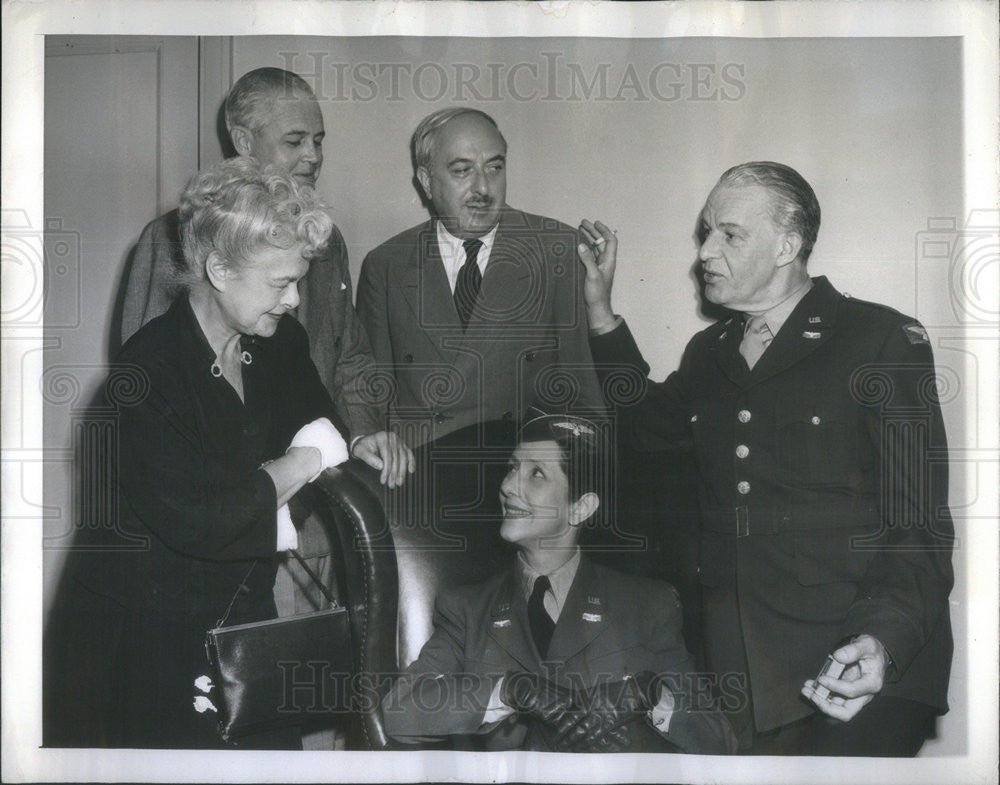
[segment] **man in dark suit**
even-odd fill
[[[707,692],[681,637],[682,612],[675,589],[663,582],[620,573],[590,561],[578,547],[581,529],[610,506],[606,485],[607,461],[600,427],[582,418],[548,415],[525,424],[499,492],[504,512],[499,535],[519,552],[512,567],[479,584],[446,591],[436,598],[433,634],[382,703],[387,734],[405,743],[456,735],[490,749],[530,749],[550,751],[679,751],[719,755],[736,749],[729,725]]]
[[[491,117],[475,109],[453,108],[434,112],[420,123],[412,138],[416,177],[435,217],[400,234],[370,252],[362,266],[357,305],[377,361],[392,374],[391,418],[405,430],[407,442],[417,445],[475,423],[493,420],[518,420],[534,401],[545,410],[600,411],[603,407],[591,361],[582,291],[583,274],[575,258],[576,232],[564,224],[506,206],[506,142]]]
[[[646,449],[685,436],[693,440],[697,456],[702,525],[700,566],[707,656],[713,671],[742,674],[749,691],[744,708],[730,715],[743,749],[762,754],[915,755],[933,726],[934,715],[945,712],[952,650],[948,597],[953,581],[951,558],[953,528],[947,504],[947,453],[930,342],[920,323],[889,308],[843,296],[823,277],[810,278],[805,266],[818,232],[821,209],[809,184],[788,166],[765,162],[736,166],[721,177],[701,213],[699,255],[707,300],[735,312],[692,338],[677,371],[661,384],[650,383],[634,403],[620,406],[620,437]],[[590,242],[579,247],[585,268],[593,352],[598,362],[618,362],[648,370],[627,328],[609,307],[618,238],[606,226],[583,222]],[[832,673],[815,678],[830,654]]]
[[[310,338],[310,354],[349,433],[353,455],[382,470],[382,479],[394,486],[402,481],[413,458],[396,436],[386,431],[385,408],[366,394],[366,377],[373,371],[374,359],[353,305],[346,244],[335,225],[325,254],[314,260],[300,286],[300,302],[295,314]],[[282,69],[267,67],[248,72],[232,86],[225,103],[226,125],[235,151],[286,171],[303,184],[314,187],[323,162],[322,144],[325,134],[322,113],[313,91],[299,75]],[[139,327],[167,310],[178,291],[178,272],[184,269],[176,209],[152,221],[144,229],[137,244],[126,283],[122,321],[123,344]]]

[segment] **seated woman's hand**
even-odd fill
[[[392,488],[402,485],[407,475],[415,472],[415,466],[413,453],[397,434],[387,431],[381,431],[358,438],[353,447],[353,455],[380,471],[380,482]]]
[[[630,676],[624,680],[603,682],[592,689],[583,698],[585,718],[575,732],[577,751],[594,752],[615,752],[628,750],[632,743],[629,724],[644,716],[646,711],[641,688],[634,677]]]
[[[587,713],[580,700],[580,696],[570,688],[559,685],[536,674],[525,672],[512,672],[505,675],[500,687],[500,700],[520,714],[527,715],[537,722],[550,750],[563,752],[574,751],[588,734],[589,728],[586,722]]]
[[[300,428],[291,441],[288,450],[295,448],[314,448],[319,451],[321,458],[321,464],[319,470],[310,478],[310,482],[314,481],[323,470],[336,466],[346,461],[350,457],[347,445],[344,439],[328,418],[323,417],[315,420]]]
[[[532,673],[524,672],[509,672],[504,678],[500,688],[500,698],[503,703],[518,712],[532,715],[542,720],[549,720],[573,707],[574,703],[574,696],[571,690]]]

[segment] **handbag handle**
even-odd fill
[[[296,549],[289,549],[289,553],[297,560],[308,576],[317,586],[332,608],[340,607],[333,595],[316,574],[308,565]],[[246,590],[246,583],[257,564],[256,558],[237,588],[223,615],[216,623],[216,627],[223,627],[241,590]]]
[[[332,607],[337,607],[338,603],[330,591],[308,565],[296,549],[291,549],[290,552],[303,569],[318,587],[323,595]]]

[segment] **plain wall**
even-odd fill
[[[914,239],[931,217],[962,215],[959,45],[956,39],[806,39],[753,41],[732,39],[310,38],[268,37],[233,40],[233,76],[263,65],[284,66],[304,74],[319,92],[327,128],[326,159],[318,188],[328,200],[349,247],[355,279],[364,255],[391,235],[427,218],[412,183],[409,137],[421,117],[446,105],[471,105],[493,114],[508,142],[508,200],[512,205],[577,225],[582,217],[598,217],[619,230],[621,263],[616,284],[615,308],[627,317],[657,378],[675,368],[688,337],[708,322],[699,316],[696,285],[688,271],[695,260],[693,233],[698,213],[716,178],[730,165],[750,160],[777,160],[796,167],[815,188],[825,216],[811,264],[815,274],[828,274],[840,288],[914,313]],[[605,67],[607,89],[586,88]],[[477,68],[482,77],[461,83]]]
[[[577,225],[581,217],[600,218],[618,230],[621,242],[614,305],[627,319],[657,379],[674,368],[689,337],[709,322],[700,312],[693,269],[696,254],[692,231],[704,199],[723,170],[744,160],[772,159],[795,166],[814,186],[823,209],[823,226],[809,267],[852,295],[882,302],[924,319],[942,370],[959,381],[943,410],[952,445],[965,445],[964,412],[975,405],[976,385],[961,345],[963,332],[952,302],[948,266],[925,258],[920,248],[930,218],[963,220],[960,44],[957,39],[720,39],[337,38],[268,36],[229,39],[231,74],[236,77],[253,68],[270,64],[299,71],[316,86],[326,123],[325,163],[318,185],[347,241],[355,283],[363,256],[382,241],[427,217],[412,183],[408,137],[422,116],[446,105],[469,104],[493,114],[508,141],[508,200],[511,205]],[[964,751],[966,669],[963,646],[968,630],[962,604],[966,552],[955,553],[954,623],[957,647],[951,688],[953,711],[940,722],[941,740],[926,745],[925,755]],[[952,500],[958,512],[970,500],[972,482],[958,465],[952,475]],[[83,318],[105,335],[111,317],[103,302],[83,302]],[[107,344],[83,348],[83,363],[105,363]],[[113,288],[120,270],[83,270]],[[202,162],[219,156],[220,150],[200,150]],[[108,258],[124,258],[127,248],[108,250]],[[139,225],[121,228],[127,236],[138,237]],[[49,189],[60,189],[58,177],[46,177]],[[202,116],[202,131],[218,118]]]

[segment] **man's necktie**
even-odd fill
[[[549,579],[545,576],[539,576],[535,581],[531,596],[528,602],[528,616],[531,633],[539,653],[544,658],[547,654],[550,641],[556,624],[549,615],[544,606],[544,597],[546,592],[550,587]]]
[[[751,370],[774,338],[767,324],[764,316],[749,316],[746,321],[744,336],[739,348],[740,352],[745,359]]]
[[[482,241],[475,239],[470,239],[462,243],[466,253],[466,261],[460,269],[457,278],[454,294],[454,302],[463,327],[467,326],[475,303],[480,291],[482,276],[477,261],[478,254],[483,245]]]

